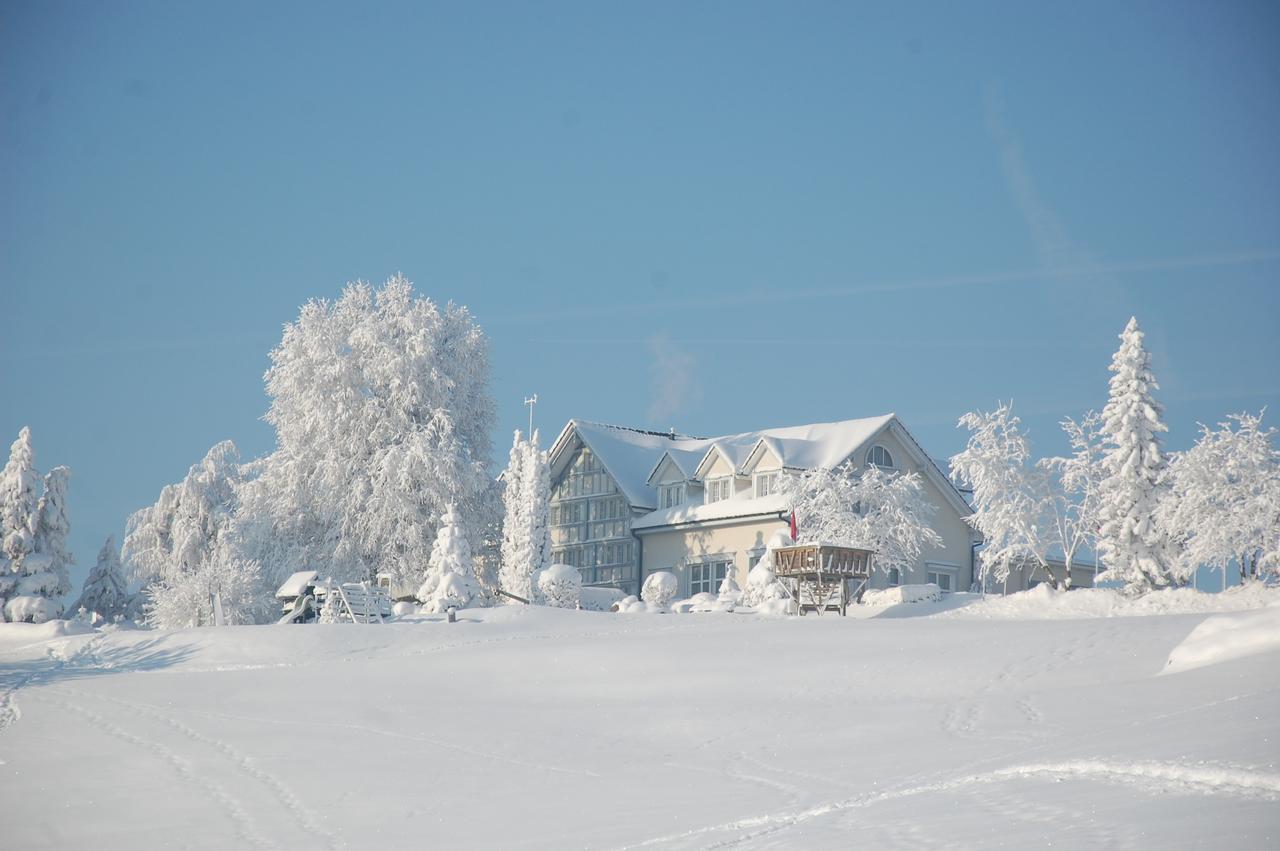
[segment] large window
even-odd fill
[[[680,505],[684,502],[685,487],[683,483],[675,483],[661,486],[660,493],[660,508],[666,509]]]
[[[553,561],[578,567],[585,584],[615,585],[635,592],[635,545],[630,532],[631,508],[612,479],[589,449],[584,447],[576,455],[553,487],[549,516]]]
[[[728,560],[695,563],[689,566],[689,594],[706,593],[718,593],[719,588],[732,566],[732,561]]]
[[[712,503],[728,499],[732,496],[732,477],[730,476],[706,479],[705,488],[705,503]]]
[[[877,444],[870,448],[867,453],[866,460],[867,464],[890,470],[894,468],[894,462],[891,453],[884,447]]]
[[[949,592],[955,590],[957,578],[957,572],[956,568],[944,567],[931,564],[927,566],[927,582],[938,585],[941,590],[945,592]]]
[[[762,473],[755,474],[755,495],[757,498],[767,496],[777,492],[780,474],[777,470],[772,472]]]

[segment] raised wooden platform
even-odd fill
[[[771,550],[775,575],[781,580],[790,582],[789,588],[801,616],[807,611],[821,612],[835,610],[845,617],[851,596],[850,581],[858,581],[861,588],[868,578],[871,550],[827,545],[797,545]]]

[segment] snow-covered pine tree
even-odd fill
[[[417,599],[423,604],[426,611],[432,613],[444,612],[451,607],[462,609],[480,600],[480,588],[474,573],[474,564],[470,547],[455,508],[451,505],[440,519],[439,528],[430,557],[426,576],[417,593]]]
[[[504,514],[501,548],[500,586],[504,590],[530,601],[532,593],[528,531],[527,502],[525,497],[526,467],[528,458],[521,432],[515,431],[507,466],[502,477]]]
[[[272,353],[265,386],[272,402],[265,419],[276,428],[277,450],[256,466],[257,476],[242,487],[238,526],[251,554],[268,567],[272,584],[299,569],[315,569],[340,581],[367,580],[380,571],[391,572],[396,588],[411,588],[427,562],[437,531],[437,519],[452,502],[459,507],[463,532],[473,552],[481,551],[487,529],[499,514],[490,503],[498,497],[489,469],[493,415],[486,338],[465,307],[450,304],[441,308],[428,298],[415,296],[412,284],[398,274],[377,290],[364,283],[350,284],[338,300],[307,302]]]
[[[80,597],[70,608],[70,612],[77,612],[82,608],[108,622],[112,622],[118,617],[126,617],[130,598],[125,582],[123,568],[113,536],[108,536],[98,555],[96,564],[85,581]]]
[[[63,611],[62,598],[72,590],[67,566],[75,562],[66,547],[70,529],[67,513],[67,494],[70,472],[66,466],[57,466],[45,476],[43,493],[39,500],[33,538],[32,552],[19,565],[15,596],[42,598],[46,601],[43,606],[48,618],[60,617]]]
[[[30,428],[24,426],[11,446],[7,463],[0,475],[0,559],[4,560],[0,565],[0,611],[15,593],[16,577],[13,575],[22,571],[21,563],[32,550],[38,503],[36,488],[38,477],[35,467],[35,454],[32,446]]]
[[[1276,428],[1262,428],[1262,415],[1234,414],[1215,431],[1203,425],[1201,437],[1189,451],[1175,455],[1169,469],[1170,492],[1160,504],[1159,519],[1166,529],[1177,530],[1176,537],[1182,546],[1177,564],[1178,579],[1188,578],[1202,565],[1220,568],[1225,572],[1230,563],[1236,562],[1242,583],[1263,578],[1268,573],[1280,573],[1280,454],[1273,444]]]
[[[164,487],[156,504],[135,513],[128,521],[122,556],[133,580],[146,586],[148,620],[164,627],[212,624],[215,594],[222,594],[228,622],[247,622],[265,611],[267,599],[256,560],[244,556],[242,547],[238,547],[231,521],[236,505],[237,486],[241,480],[238,451],[232,441],[224,441],[211,448],[202,461],[191,468],[182,482]]]
[[[1098,576],[1100,581],[1120,581],[1132,593],[1169,585],[1174,579],[1172,571],[1175,553],[1165,529],[1157,521],[1156,512],[1167,487],[1162,481],[1168,466],[1157,435],[1168,430],[1161,418],[1163,409],[1151,392],[1159,388],[1150,368],[1150,356],[1144,346],[1144,336],[1135,318],[1131,318],[1120,337],[1121,346],[1112,358],[1109,400],[1103,411],[1101,431],[1107,450],[1102,462],[1104,476],[1100,484],[1098,549],[1106,570]]]

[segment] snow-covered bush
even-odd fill
[[[38,624],[43,623],[55,617],[53,603],[47,598],[42,596],[24,595],[12,597],[4,606],[4,615],[6,620],[10,622],[25,622]]]
[[[227,543],[225,531],[214,544],[211,553],[197,561],[191,569],[174,572],[146,586],[146,620],[149,625],[167,629],[217,625],[255,624],[265,617],[267,605],[257,562],[244,559]]]
[[[451,505],[440,519],[439,530],[432,548],[426,576],[416,595],[423,606],[424,613],[441,613],[451,607],[460,609],[479,602],[480,589],[475,577],[471,550],[458,519],[455,508]]]
[[[657,571],[646,577],[642,588],[641,597],[646,604],[664,610],[670,607],[678,592],[679,584],[678,578],[672,573],[665,571]]]
[[[727,608],[730,612],[742,600],[743,592],[736,580],[735,576],[736,570],[731,567],[728,571],[718,590],[717,601],[721,608]]]
[[[546,606],[562,608],[576,608],[580,603],[582,586],[580,571],[572,565],[554,564],[536,574],[539,596]]]
[[[758,607],[767,601],[786,598],[787,594],[780,586],[773,568],[771,549],[764,554],[756,565],[750,570],[745,588],[742,595],[741,604],[747,606]]]
[[[392,609],[392,615],[398,618],[410,616],[417,613],[419,607],[409,601],[398,601],[393,604]]]

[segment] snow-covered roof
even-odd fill
[[[712,438],[701,438],[671,433],[658,432],[574,419],[568,423],[551,450],[554,468],[570,437],[575,434],[596,454],[634,508],[651,508],[657,505],[656,492],[649,482],[665,454],[691,479],[708,459],[722,453],[740,474],[758,443],[764,441],[786,468],[801,469],[838,466],[896,418],[894,414],[835,422],[766,429]]]
[[[751,498],[743,493],[732,498],[711,503],[685,504],[649,513],[631,523],[633,530],[679,525],[686,523],[777,515],[788,509],[783,494],[775,494],[758,498]]]

